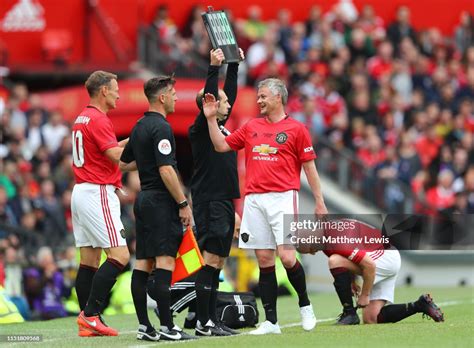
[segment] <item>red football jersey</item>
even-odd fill
[[[331,241],[327,241],[324,245],[325,249],[323,251],[328,257],[333,254],[337,254],[346,257],[355,263],[359,264],[367,253],[374,261],[384,254],[385,248],[389,246],[387,238],[383,236],[381,230],[375,227],[360,221],[352,219],[342,219],[340,220],[334,220],[335,224],[331,227],[324,230],[324,234],[325,238],[331,238]],[[342,226],[346,227],[342,231],[337,228]]]
[[[115,134],[111,120],[103,112],[92,106],[87,106],[75,120],[72,130],[73,160],[73,172],[77,183],[110,184],[121,188],[121,173],[117,164],[113,163],[104,153],[109,148],[117,147],[118,143]]]
[[[288,117],[276,123],[269,123],[266,118],[257,118],[250,121],[233,133],[226,137],[226,141],[232,149],[237,150],[245,148],[246,164],[246,183],[245,194],[256,193],[281,192],[300,189],[300,175],[302,163],[316,158],[309,133],[304,124]]]

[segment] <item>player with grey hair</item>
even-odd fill
[[[285,84],[280,80],[272,78],[261,81],[258,86],[257,104],[263,117],[251,120],[242,127],[226,137],[219,130],[216,120],[219,105],[213,94],[206,94],[203,103],[203,110],[207,119],[210,137],[217,152],[237,151],[245,147],[246,165],[246,181],[244,210],[239,239],[239,248],[254,249],[260,269],[259,284],[266,320],[255,330],[249,333],[256,335],[281,333],[277,320],[276,304],[277,296],[277,283],[275,271],[275,253],[276,249],[287,272],[289,280],[298,294],[303,329],[309,331],[315,327],[316,319],[306,291],[305,273],[303,267],[296,258],[296,253],[293,247],[284,243],[284,214],[294,217],[298,214],[298,192],[300,188],[300,173],[303,168],[311,188],[315,202],[315,213],[320,216],[328,213],[322,196],[319,177],[314,161],[316,157],[308,130],[303,124],[291,118],[285,113],[284,106],[287,102],[288,94]]]
[[[258,89],[262,89],[260,88],[266,87],[271,91],[274,96],[279,95],[281,96],[281,100],[283,105],[286,105],[288,100],[288,92],[286,87],[282,80],[275,78],[267,78],[269,79],[262,80],[258,85]]]

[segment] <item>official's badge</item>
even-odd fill
[[[159,142],[158,147],[158,149],[161,154],[165,155],[169,155],[172,151],[172,149],[170,141],[167,139],[163,139]]]

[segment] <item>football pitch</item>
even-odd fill
[[[77,328],[74,317],[49,321],[35,322],[0,326],[0,335],[42,335],[42,343],[10,343],[0,342],[1,346],[70,347],[148,347],[162,345],[184,345],[188,347],[311,347],[319,346],[330,347],[427,347],[474,347],[474,288],[465,287],[461,288],[397,288],[396,293],[396,303],[403,303],[415,300],[424,292],[430,292],[445,314],[445,323],[436,323],[429,319],[423,319],[421,314],[417,314],[401,322],[392,324],[337,327],[332,325],[340,311],[336,293],[312,294],[311,298],[318,321],[317,327],[312,332],[304,332],[299,323],[299,314],[296,297],[278,297],[279,322],[282,328],[282,335],[251,336],[244,333],[250,329],[243,330],[243,335],[222,338],[202,338],[196,341],[178,342],[145,342],[136,340],[137,321],[135,315],[120,315],[105,317],[107,324],[119,330],[119,337],[103,337],[83,338],[77,337]],[[182,327],[185,312],[175,318],[175,322]],[[158,326],[158,319],[150,311],[151,322]],[[263,310],[259,306],[261,322],[263,318]]]

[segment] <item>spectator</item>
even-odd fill
[[[377,55],[371,58],[367,62],[367,69],[370,75],[373,79],[377,81],[381,79],[385,75],[389,75],[392,73],[393,65],[393,48],[392,44],[388,41],[383,41],[377,49]]]
[[[402,133],[398,150],[400,160],[398,176],[400,180],[408,185],[412,184],[412,181],[415,176],[422,168],[421,161],[417,152],[413,141],[408,133]]]
[[[454,36],[456,48],[461,54],[465,53],[468,47],[474,45],[474,18],[472,14],[467,11],[463,11],[460,16],[460,20],[458,25],[455,29],[455,33]]]
[[[467,68],[467,85],[460,88],[457,92],[455,98],[455,102],[458,107],[462,101],[466,99],[468,99],[473,100],[474,98],[474,65]]]
[[[12,94],[7,101],[7,106],[5,107],[9,110],[10,118],[10,122],[9,127],[13,133],[22,132],[26,131],[27,123],[27,119],[24,111],[20,109],[20,105],[21,101],[19,98]]]
[[[196,4],[191,7],[188,17],[185,21],[185,23],[181,31],[181,33],[182,37],[188,39],[193,38],[195,34],[196,26],[201,24],[203,23],[202,19],[201,14],[205,12],[205,10],[203,6],[199,4]]]
[[[321,49],[326,52],[328,56],[333,53],[345,46],[344,38],[342,34],[332,29],[330,21],[325,17],[320,23],[318,31],[312,33],[309,39],[311,47],[316,47]]]
[[[436,186],[428,190],[426,194],[426,201],[431,208],[438,212],[443,209],[450,207],[455,203],[455,197],[453,189],[452,191],[453,176],[452,172],[446,169],[441,171],[438,175],[438,182]]]
[[[39,147],[45,143],[45,138],[41,128],[42,120],[42,115],[40,111],[35,110],[29,115],[28,126],[25,133],[26,135],[26,141],[27,155],[26,153],[27,158],[31,158],[36,151],[37,151]]]
[[[11,208],[7,203],[8,203],[8,199],[6,191],[4,187],[0,185],[0,238],[4,238],[6,235],[5,231],[3,230],[4,226],[1,225],[6,225],[15,226],[17,225],[17,221],[15,216]]]
[[[69,128],[63,123],[63,119],[62,114],[58,111],[53,111],[50,115],[47,123],[42,126],[42,133],[46,144],[50,153],[55,153],[58,149],[62,141],[65,136],[69,135]]]
[[[323,118],[321,112],[316,109],[316,105],[314,99],[310,97],[303,97],[303,107],[302,111],[294,113],[293,116],[295,119],[306,124],[312,135],[321,135],[325,130],[325,126]]]
[[[20,260],[20,255],[14,247],[10,246],[5,251],[5,282],[4,286],[5,290],[5,294],[9,296],[10,300],[14,303],[25,320],[28,320],[30,316],[28,304],[24,295],[23,286],[22,264],[22,260]]]
[[[38,250],[37,259],[38,268],[30,268],[25,271],[25,291],[27,295],[30,306],[34,312],[35,317],[45,320],[63,317],[67,315],[66,311],[62,303],[62,299],[68,295],[64,283],[64,279],[62,275],[59,271],[55,262],[52,251],[49,247],[42,247]]]
[[[357,60],[362,60],[364,61],[370,57],[374,54],[374,48],[370,40],[367,35],[362,29],[358,28],[354,28],[351,33],[349,47],[351,55],[351,63],[353,63]]]
[[[321,19],[322,13],[322,11],[320,7],[316,5],[314,5],[310,8],[308,17],[305,22],[305,37],[309,37],[318,30]]]
[[[267,28],[266,24],[261,20],[262,14],[262,8],[256,5],[253,5],[248,8],[248,18],[244,21],[243,28],[243,33],[247,39],[248,39],[252,42],[259,40],[265,35]]]
[[[388,146],[386,149],[386,157],[383,162],[376,166],[375,170],[376,176],[382,180],[382,187],[385,209],[390,213],[402,213],[403,204],[405,197],[405,193],[401,188],[399,182],[397,181],[399,173],[400,161],[395,146]]]
[[[269,28],[265,33],[263,37],[256,42],[252,44],[249,48],[246,59],[250,70],[251,70],[263,62],[269,59],[269,56],[273,60],[278,64],[284,64],[285,60],[285,56],[284,53],[277,45],[278,36],[274,28]]]
[[[376,125],[378,122],[378,120],[375,109],[371,106],[370,102],[370,98],[368,89],[366,90],[361,90],[355,93],[352,98],[352,102],[349,107],[349,119],[359,118],[363,119],[365,124],[369,124]]]
[[[359,150],[357,156],[367,167],[372,168],[383,162],[386,158],[385,150],[382,146],[382,142],[380,138],[377,134],[372,134],[367,137],[366,141],[366,145]]]
[[[383,19],[377,16],[376,15],[372,6],[368,4],[363,6],[361,13],[359,17],[356,22],[355,27],[361,28],[370,38],[374,43],[380,42],[385,38],[386,32]]]
[[[400,43],[404,37],[410,37],[413,42],[416,42],[416,33],[411,25],[410,20],[410,11],[408,7],[404,6],[400,6],[397,11],[396,20],[390,24],[387,30],[387,36],[390,41],[397,51]]]
[[[429,126],[425,133],[417,140],[415,145],[418,153],[419,153],[422,165],[426,168],[437,155],[438,155],[439,149],[442,143],[442,139],[439,138],[436,133],[436,128],[433,126]]]
[[[284,8],[279,10],[277,14],[278,36],[278,45],[280,46],[287,56],[290,50],[290,38],[294,35],[294,31],[291,25],[292,15],[290,10]],[[304,38],[304,26],[301,33]]]
[[[44,232],[48,240],[63,240],[63,239],[67,232],[64,217],[64,213],[62,209],[61,203],[55,195],[55,189],[54,182],[50,179],[46,179],[41,184],[41,194],[37,202],[45,214],[44,225]]]
[[[173,44],[173,40],[177,31],[177,29],[173,21],[169,16],[169,9],[167,5],[163,4],[158,6],[155,17],[151,25],[150,29],[156,36],[158,48],[163,51],[168,52]]]

